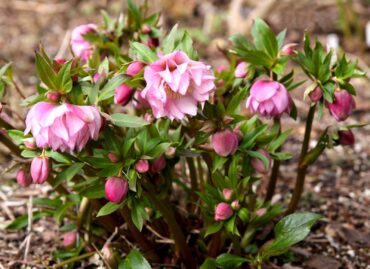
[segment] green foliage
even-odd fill
[[[147,260],[144,257],[138,250],[134,249],[130,251],[130,252],[127,256],[119,265],[119,269],[151,269],[151,267]]]

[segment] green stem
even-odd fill
[[[280,164],[281,164],[280,160],[274,160],[274,161],[271,174],[270,179],[268,183],[267,191],[265,199],[265,202],[270,202],[275,192],[276,185],[279,174],[279,172]],[[280,119],[274,119],[274,123],[279,125],[278,135],[280,135],[281,131],[281,123]],[[277,151],[280,151],[280,148],[278,148]]]
[[[53,266],[55,267],[52,268],[58,268],[73,262],[79,261],[89,257],[95,254],[97,252],[93,251],[91,252],[90,252],[74,257],[71,258],[67,260],[61,262]]]
[[[313,121],[316,107],[316,104],[310,107],[307,118],[305,131],[304,138],[299,159],[297,174],[296,183],[293,192],[293,194],[285,214],[286,215],[293,213],[296,209],[302,194],[304,187],[305,176],[307,169],[307,165],[302,165],[308,151],[312,126]]]
[[[160,212],[165,220],[169,228],[173,238],[174,239],[177,252],[181,255],[183,261],[187,268],[196,268],[195,263],[194,257],[187,243],[184,235],[182,231],[182,227],[177,223],[175,216],[171,208],[171,204],[167,201],[162,201],[158,199],[158,195],[154,191],[154,186],[147,181],[146,186],[147,184],[146,194],[152,203]]]

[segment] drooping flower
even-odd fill
[[[71,39],[70,44],[74,55],[80,58],[84,61],[87,61],[91,56],[93,52],[93,45],[84,38],[83,35],[94,31],[98,28],[95,24],[83,24],[85,25],[76,26],[78,27],[74,28],[71,34]]]
[[[329,110],[331,115],[337,120],[335,121],[343,121],[347,119],[352,113],[352,111],[355,107],[356,105],[353,97],[351,94],[344,90],[336,90],[334,93],[334,99],[333,103],[326,102],[326,105]]]
[[[155,62],[146,67],[144,73],[144,77],[147,84],[141,93],[142,97],[148,101],[156,118],[167,117],[171,119],[182,119],[187,115],[195,116],[197,113],[198,102],[203,105],[205,101],[209,100],[210,94],[214,90],[215,86],[214,82],[215,78],[212,74],[210,67],[201,62],[192,60],[188,57],[186,53],[181,51],[176,51],[167,55],[163,55]]]
[[[236,68],[234,72],[235,77],[238,78],[244,78],[248,73],[248,69],[247,71],[248,64],[245,62],[240,62],[236,67]]]
[[[229,204],[222,202],[216,206],[214,217],[215,221],[221,221],[229,219],[234,213],[232,208]]]
[[[246,105],[252,113],[257,113],[261,116],[268,118],[281,116],[285,112],[290,113],[292,105],[292,100],[288,92],[284,86],[278,82],[270,80],[257,80],[252,86],[250,92],[250,96],[248,97]]]
[[[80,151],[84,148],[90,138],[96,140],[98,137],[102,122],[101,117],[97,108],[93,106],[79,106],[66,103],[61,105],[57,105],[45,102],[39,102],[33,106],[27,114],[25,135],[31,131],[38,147],[43,148],[50,147],[54,150],[59,150],[64,151],[68,149],[72,151],[76,149]]]
[[[229,155],[233,155],[236,151],[237,150],[239,141],[236,133],[229,129],[224,129],[226,130],[219,131],[212,135],[211,139],[213,147],[216,153],[221,156],[225,157]]]
[[[311,101],[315,103],[321,100],[321,99],[323,95],[322,90],[321,91],[320,87],[316,87],[313,91],[309,93],[309,97]]]
[[[267,151],[263,149],[259,149],[258,152],[265,156],[268,160],[268,163],[266,168],[264,164],[264,163],[261,159],[257,158],[252,158],[251,160],[251,164],[254,169],[258,172],[262,174],[263,174],[267,173],[270,169],[271,167],[272,161],[271,157]]]
[[[25,187],[29,186],[32,182],[32,178],[29,173],[28,173],[23,169],[22,168],[18,170],[16,177],[17,182],[20,186]]]
[[[51,168],[51,164],[49,158],[45,156],[40,156],[34,158],[31,163],[30,173],[34,183],[37,184],[43,184],[47,179],[50,173]]]
[[[124,179],[117,177],[109,177],[105,184],[105,195],[108,200],[113,203],[119,204],[126,198],[129,188],[128,181]]]

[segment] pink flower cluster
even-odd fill
[[[167,117],[172,120],[175,119],[181,120],[187,115],[195,116],[197,112],[198,103],[204,104],[205,101],[209,100],[210,95],[215,88],[214,82],[215,78],[212,73],[209,67],[202,62],[191,60],[184,51],[176,51],[167,55],[161,55],[159,59],[145,68],[144,77],[147,84],[141,93],[142,97],[148,101],[156,118]]]
[[[31,131],[39,148],[43,148],[50,147],[54,150],[66,151],[68,148],[71,152],[76,149],[80,151],[84,148],[90,138],[96,140],[98,137],[100,129],[102,125],[102,120],[97,108],[93,106],[79,106],[66,103],[61,105],[57,105],[45,102],[39,102],[33,106],[27,114],[25,135]]]
[[[94,24],[85,24],[77,27],[72,31],[70,44],[74,55],[81,58],[81,60],[86,61],[90,58],[93,52],[93,47],[91,43],[84,39],[83,35],[96,30],[97,26]]]

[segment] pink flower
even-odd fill
[[[162,155],[151,164],[151,172],[154,173],[158,173],[165,168],[166,164],[166,160],[163,155]]]
[[[57,58],[53,60],[58,64],[61,65],[67,62],[66,61],[66,60],[62,58]]]
[[[268,164],[266,168],[265,167],[264,163],[261,159],[257,158],[252,158],[251,160],[251,164],[254,169],[258,172],[262,174],[263,174],[267,173],[270,169],[271,168],[272,160],[269,154],[266,150],[262,149],[259,149],[258,152],[265,156],[268,160]]]
[[[140,173],[146,173],[149,169],[149,162],[146,160],[140,160],[136,162],[135,167],[136,171]]]
[[[320,101],[323,95],[322,90],[321,91],[320,87],[316,87],[313,91],[309,93],[309,97],[311,101],[315,103]]]
[[[58,102],[61,96],[62,95],[58,92],[52,91],[50,92],[48,92],[47,95],[47,99],[53,102]]]
[[[294,48],[299,44],[295,43],[290,43],[288,44],[287,44],[283,46],[281,51],[283,55],[293,55],[295,52],[293,48]]]
[[[230,200],[233,194],[233,190],[228,188],[224,188],[222,191],[223,195],[225,199],[226,200]]]
[[[355,107],[356,105],[354,99],[351,94],[344,90],[336,90],[334,93],[334,99],[333,103],[326,102],[326,105],[329,110],[331,115],[337,120],[335,121],[343,121],[347,119],[352,113],[352,111]]]
[[[133,89],[124,84],[122,84],[115,89],[114,102],[115,104],[126,105],[129,101],[134,91],[133,90]]]
[[[132,103],[133,105],[136,109],[140,109],[149,108],[150,106],[147,100],[141,96],[141,90],[136,90],[134,94],[134,99]]]
[[[229,204],[222,202],[223,203],[219,203],[216,207],[214,217],[215,221],[221,221],[229,219],[234,213],[233,210]]]
[[[342,130],[338,132],[339,137],[339,141],[338,141],[340,145],[348,145],[350,146],[354,144],[355,142],[355,138],[353,132],[350,130]]]
[[[57,105],[45,102],[39,102],[33,106],[27,114],[25,135],[31,131],[38,147],[43,148],[50,147],[54,150],[59,150],[64,151],[68,149],[72,151],[77,148],[80,152],[91,138],[95,140],[98,138],[100,128],[102,124],[102,120],[97,108],[93,106],[79,106],[66,103],[61,105]]]
[[[246,105],[252,113],[257,113],[262,116],[268,118],[281,116],[285,112],[289,114],[292,106],[292,100],[288,92],[285,87],[281,84],[275,81],[267,80],[257,80],[252,86],[250,91],[250,95],[247,101]]]
[[[219,74],[220,73],[228,69],[227,68],[225,65],[219,65],[216,70]]]
[[[71,34],[71,39],[70,44],[73,52],[75,56],[80,57],[83,61],[87,61],[91,56],[93,52],[93,45],[86,40],[84,39],[83,35],[88,33],[90,32],[94,32],[97,28],[98,27],[94,24],[84,24],[86,25],[81,25],[75,28],[74,29]]]
[[[24,170],[23,169],[19,169],[17,173],[16,178],[17,181],[20,186],[25,187],[29,186],[32,182],[32,178],[29,173],[28,173]]]
[[[141,72],[145,65],[143,62],[137,61],[133,61],[133,62],[129,64],[126,70],[126,74],[130,76],[134,76]]]
[[[245,62],[240,62],[236,67],[235,71],[234,72],[235,77],[238,78],[242,78],[246,77],[247,73],[248,75],[248,69],[247,71],[248,64]]]
[[[126,198],[129,188],[129,186],[127,180],[117,177],[109,177],[105,184],[105,195],[108,200],[113,203],[119,204]]]
[[[77,233],[75,231],[71,231],[66,233],[63,235],[63,246],[66,248],[71,248],[75,246],[76,245]]]
[[[30,170],[32,179],[35,184],[43,184],[47,179],[50,173],[51,167],[51,163],[48,157],[43,156],[39,156],[34,158],[31,163],[31,168]]]
[[[36,145],[35,140],[32,136],[31,138],[27,138],[23,139],[23,142],[26,148],[31,149],[36,149]]]
[[[238,147],[238,143],[239,143],[237,134],[231,130],[230,129],[226,129],[213,134],[211,138],[213,147],[216,153],[221,156],[225,157],[231,155],[233,155],[236,151]]]
[[[187,115],[195,116],[197,113],[198,102],[203,105],[205,101],[209,100],[210,94],[214,90],[215,86],[214,82],[215,78],[210,70],[210,68],[201,62],[192,60],[187,56],[185,52],[180,51],[176,51],[170,54],[160,56],[159,60],[147,66],[144,72],[144,77],[147,84],[141,94],[149,103],[156,118],[167,117],[171,119],[182,119]]]

